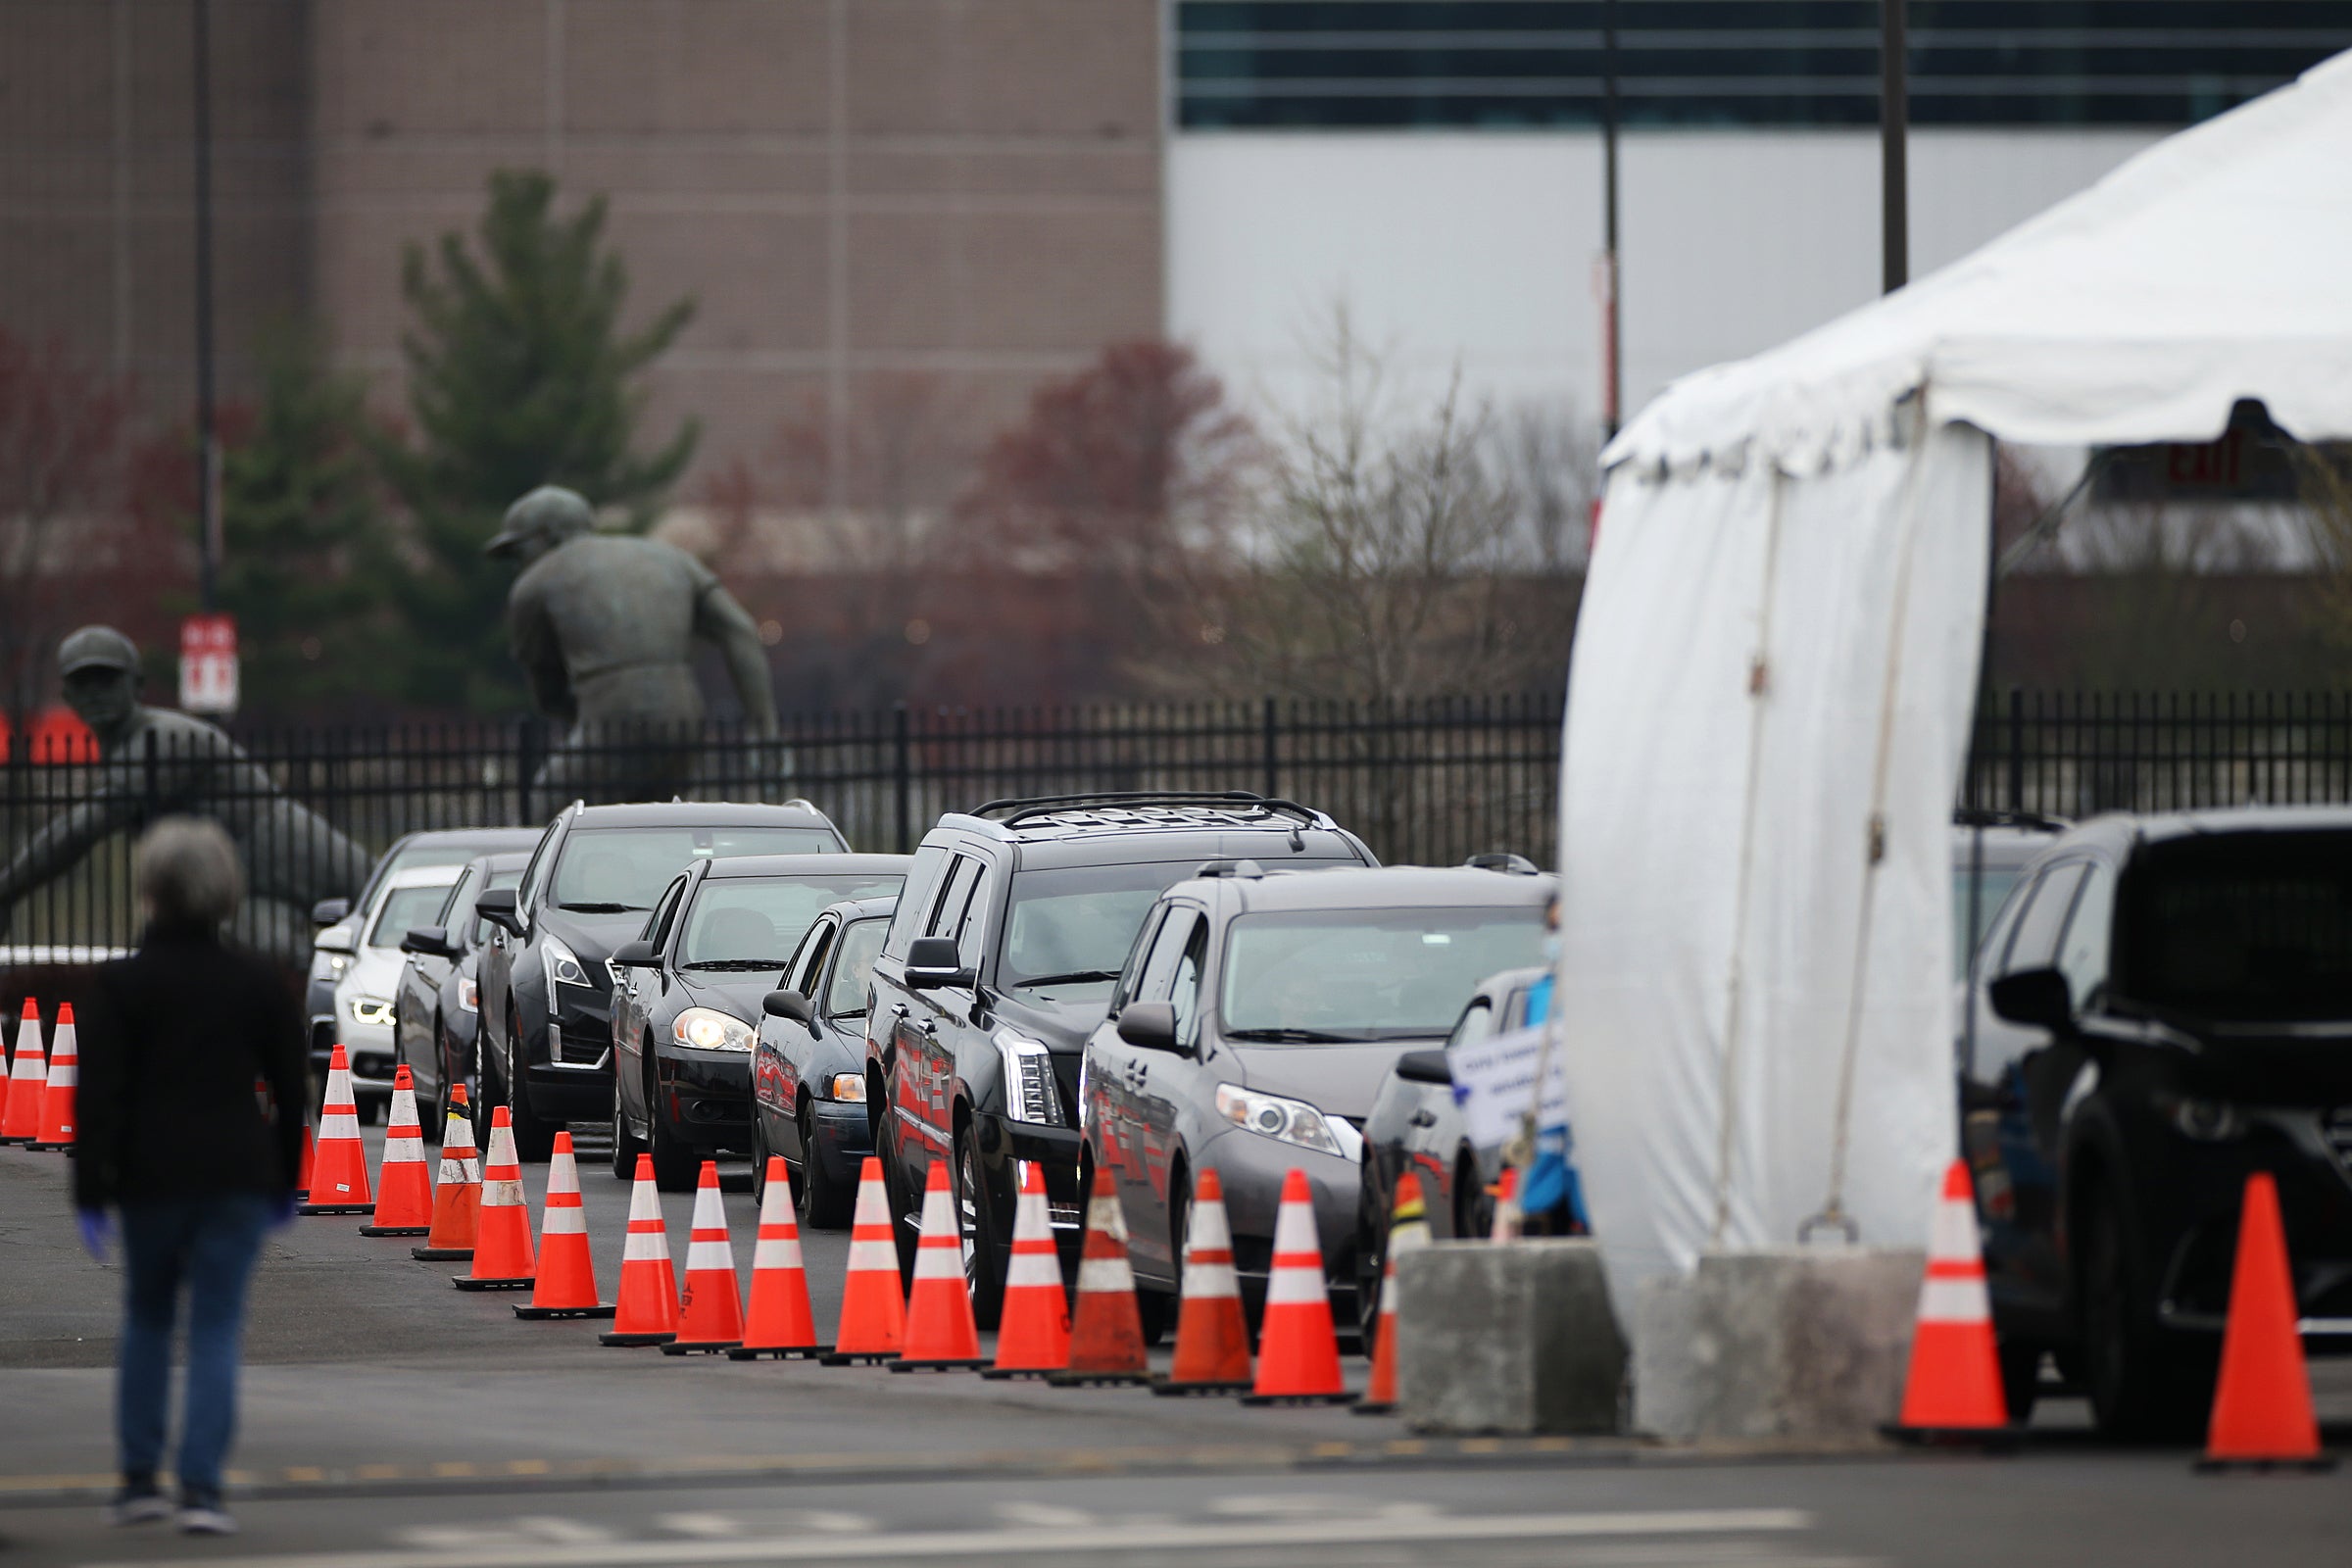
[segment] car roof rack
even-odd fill
[[[997,821],[1008,828],[1029,821],[1092,808],[1122,809],[1187,807],[1288,815],[1306,825],[1322,826],[1323,816],[1315,809],[1290,800],[1237,791],[1111,791],[990,801],[964,814]]]
[[[1192,875],[1197,879],[1262,879],[1268,874],[1265,867],[1253,858],[1214,858],[1201,863]]]
[[[1528,858],[1509,852],[1490,852],[1470,856],[1462,862],[1465,867],[1514,875],[1532,876],[1541,874],[1539,867]]]

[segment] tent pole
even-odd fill
[[[1905,29],[1907,0],[1881,0],[1882,22],[1882,164],[1883,293],[1890,293],[1906,285],[1908,274],[1907,173],[1907,65]]]

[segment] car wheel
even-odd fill
[[[643,1152],[643,1147],[629,1130],[616,1076],[614,1092],[611,1135],[612,1150],[611,1170],[616,1180],[629,1181],[634,1179],[639,1154]]]
[[[1366,1348],[1374,1345],[1386,1269],[1390,1226],[1379,1217],[1381,1205],[1373,1183],[1371,1165],[1367,1161],[1359,1209],[1356,1253],[1356,1290],[1358,1328]]]
[[[840,1230],[848,1228],[854,1213],[855,1186],[829,1175],[817,1151],[813,1107],[804,1101],[799,1112],[799,1135],[803,1152],[796,1195],[800,1204],[802,1223],[811,1229]]]
[[[417,1101],[417,1113],[424,1142],[437,1146],[441,1142],[449,1081],[439,1056],[436,1043],[435,1092],[429,1101],[420,1095]],[[439,1040],[439,1020],[436,1015],[433,1032],[435,1043]],[[401,1059],[405,1062],[405,1053]]]
[[[2084,1205],[2081,1238],[2079,1289],[2090,1402],[2100,1430],[2113,1438],[2156,1440],[2193,1436],[2210,1397],[2213,1375],[2212,1351],[2200,1354],[2185,1343],[2164,1343],[2131,1256],[2123,1217],[2114,1203],[2093,1196]]]
[[[486,1095],[489,1089],[478,1032],[476,1039],[469,1052],[464,1079],[467,1095],[467,1111],[477,1150],[481,1147],[487,1132]]]
[[[646,1121],[647,1129],[646,1149],[651,1156],[657,1188],[663,1192],[688,1192],[694,1190],[698,1182],[701,1159],[699,1152],[679,1138],[662,1115],[655,1085],[650,1079],[654,1069],[650,1043],[647,1049]]]
[[[955,1145],[955,1191],[965,1275],[977,1325],[983,1329],[995,1329],[1001,1317],[1006,1260],[977,1154],[976,1140],[968,1124],[958,1130]]]
[[[884,1192],[904,1287],[910,1289],[919,1236],[916,1226],[909,1222],[916,1211],[910,1201],[907,1178],[894,1154],[886,1152],[881,1160]]]
[[[764,1210],[767,1185],[767,1167],[771,1152],[765,1131],[762,1109],[755,1101],[751,1112],[750,1153],[751,1183],[756,1205]]]
[[[1181,1163],[1173,1171],[1170,1179],[1167,1217],[1172,1258],[1172,1287],[1165,1291],[1138,1284],[1135,1294],[1144,1344],[1149,1348],[1157,1346],[1175,1324],[1180,1309],[1186,1234],[1191,1204],[1191,1185]]]
[[[2039,1345],[2003,1346],[1998,1347],[1998,1364],[2008,1420],[2014,1426],[2026,1424],[2030,1421],[2038,1396],[2039,1375],[2043,1352]]]
[[[512,1037],[506,1065],[512,1129],[518,1161],[543,1164],[552,1157],[554,1138],[559,1126],[540,1117],[532,1107],[522,1064],[524,1059],[519,1040]]]

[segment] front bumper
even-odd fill
[[[524,1041],[528,1064],[523,1075],[533,1110],[544,1119],[564,1121],[602,1120],[611,1115],[612,1087],[609,998],[578,987],[563,987],[556,1013],[537,1038]]]
[[[656,1049],[657,1103],[649,1109],[681,1141],[708,1148],[749,1149],[752,1109],[750,1054],[735,1052],[707,1052],[674,1046]]]
[[[341,1022],[331,1012],[312,1017],[310,1058],[317,1087],[323,1094],[334,1044],[343,1044],[355,1097],[388,1097],[392,1091],[396,1060],[391,1030]]]
[[[869,1120],[863,1102],[835,1101],[811,1101],[811,1148],[803,1157],[816,1161],[829,1180],[847,1184],[855,1184],[860,1177],[863,1159],[873,1152]]]
[[[1275,1226],[1287,1173],[1297,1168],[1308,1177],[1326,1281],[1340,1324],[1354,1323],[1356,1224],[1361,1198],[1362,1169],[1355,1160],[1312,1151],[1240,1130],[1212,1138],[1196,1155],[1202,1169],[1215,1169],[1222,1185],[1236,1266],[1246,1302],[1262,1303],[1271,1261]]]

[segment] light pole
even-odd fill
[[[1618,168],[1619,93],[1617,0],[1604,0],[1602,15],[1603,78],[1602,147],[1603,159],[1604,244],[1601,266],[1603,356],[1602,413],[1605,441],[1617,435],[1621,420],[1621,339]]]
[[[1883,292],[1890,293],[1906,284],[1908,272],[1907,195],[1907,86],[1905,14],[1907,0],[1881,0],[1882,18],[1882,159]]]
[[[212,232],[210,74],[209,70],[209,0],[193,0],[195,185],[195,244],[197,428],[199,467],[199,583],[201,608],[209,614],[218,609],[218,559],[220,548],[220,458],[216,427]]]

